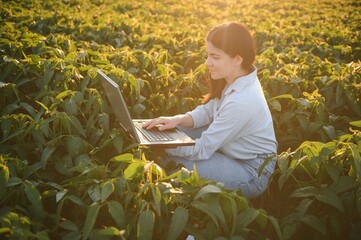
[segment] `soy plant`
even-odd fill
[[[106,166],[95,166],[85,172],[80,176],[74,178],[70,181],[65,182],[65,191],[59,192],[59,196],[60,206],[69,207],[73,208],[77,206],[81,211],[75,214],[66,211],[62,208],[58,210],[58,220],[62,219],[59,225],[61,228],[60,233],[67,239],[73,237],[78,237],[84,239],[102,239],[108,236],[131,238],[136,237],[144,239],[149,239],[158,238],[155,236],[165,236],[169,230],[166,226],[169,221],[169,216],[172,206],[167,207],[169,196],[172,192],[172,188],[170,184],[158,182],[160,178],[165,177],[164,171],[152,162],[133,158],[132,154],[123,154],[112,158]],[[85,218],[84,222],[76,216],[80,214]]]
[[[234,191],[227,191],[219,184],[209,182],[199,177],[196,170],[193,174],[184,168],[169,176],[156,164],[143,158],[142,160],[134,158],[129,154],[123,154],[112,158],[107,166],[112,179],[93,183],[89,182],[83,183],[91,187],[86,190],[94,203],[89,207],[86,222],[94,224],[89,234],[96,238],[110,228],[114,229],[125,229],[121,232],[125,238],[135,237],[145,239],[174,239],[191,234],[201,239],[207,239],[219,236],[238,238],[261,234],[266,229],[281,238],[280,228],[277,221],[274,217],[270,216],[263,210],[252,208],[247,199],[243,197]],[[104,199],[106,200],[112,219],[109,219],[105,204]],[[117,210],[116,212],[110,210]]]
[[[278,167],[273,177],[269,194],[276,197],[272,200],[279,203],[273,207],[268,202],[270,212],[275,214],[280,221],[283,236],[286,240],[295,237],[309,236],[308,231],[312,231],[315,239],[324,238],[339,238],[346,237],[352,239],[356,239],[360,234],[358,226],[360,225],[360,210],[359,194],[360,180],[360,134],[360,130],[353,130],[352,133],[344,135],[333,141],[325,143],[319,142],[306,141],[299,146],[294,152],[288,151],[281,154],[277,163]],[[355,126],[359,126],[360,122],[354,122]],[[278,204],[283,201],[286,205]]]

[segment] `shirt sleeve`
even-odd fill
[[[235,102],[229,102],[221,107],[217,114],[216,118],[206,131],[202,133],[201,137],[195,140],[195,146],[178,147],[174,149],[165,150],[167,153],[174,156],[184,157],[185,158],[192,161],[209,159],[217,150],[221,148],[228,143],[241,136],[242,130],[248,120],[245,107]]]
[[[192,117],[194,124],[193,128],[197,128],[202,127],[208,125],[212,122],[213,118],[213,114],[214,100],[212,100],[207,103],[203,105],[200,105],[197,107],[192,111],[185,113]]]

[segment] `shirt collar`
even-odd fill
[[[224,95],[226,95],[234,91],[239,92],[240,92],[247,86],[251,85],[256,81],[257,77],[257,69],[254,65],[253,67],[253,71],[249,74],[248,75],[237,78],[232,84],[228,86],[224,92]]]

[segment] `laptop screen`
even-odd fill
[[[138,141],[139,141],[138,135],[137,135],[132,122],[128,109],[120,91],[119,87],[120,86],[102,72],[101,70],[97,70],[98,74],[99,77],[100,75],[101,82],[104,88],[115,115],[118,120],[123,128],[127,131],[130,132],[133,137]]]

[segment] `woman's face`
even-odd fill
[[[216,80],[225,78],[224,79],[229,83],[233,82],[238,75],[241,70],[240,66],[242,61],[241,57],[237,56],[233,58],[227,54],[222,50],[216,47],[208,40],[206,43],[206,51],[208,57],[206,61],[206,65],[211,75],[212,79]]]

